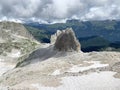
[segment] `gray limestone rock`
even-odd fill
[[[68,28],[65,30],[61,31],[61,32],[57,37],[54,47],[55,50],[62,51],[71,51],[69,52],[74,51],[78,51],[76,52],[80,51],[80,44],[75,35],[74,30],[73,32],[72,28]]]
[[[60,29],[59,31],[58,29],[57,32],[55,34],[51,35],[51,40],[50,38],[51,44],[55,44],[55,42],[57,38],[61,33]]]

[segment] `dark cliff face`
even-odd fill
[[[75,35],[72,29],[71,28],[67,28],[67,29],[62,31],[61,34],[58,35],[55,43],[54,49],[60,51],[80,51],[80,44]]]

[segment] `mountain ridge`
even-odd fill
[[[120,42],[120,28],[119,23],[120,25],[120,20],[103,20],[99,21],[97,20],[91,21],[87,21],[71,20],[67,20],[67,22],[66,23],[62,23],[48,24],[42,24],[36,23],[38,24],[33,23],[29,24],[24,24],[25,26],[29,26],[39,29],[37,32],[41,31],[42,30],[46,32],[44,33],[47,37],[47,38],[45,37],[39,41],[50,43],[50,36],[56,32],[58,30],[62,30],[68,28],[73,28],[74,31],[76,35],[80,42],[82,42],[81,39],[82,38],[89,38],[90,42],[95,46],[95,45],[97,41],[97,39],[101,40],[102,41],[103,39],[103,42],[105,41],[109,43],[109,46],[106,42],[106,46],[105,43],[103,43],[102,47],[97,47],[96,49],[92,49],[91,45],[89,45],[90,49],[90,51],[96,51],[100,50],[100,48],[110,47],[116,48],[115,45],[111,45],[112,43],[119,44],[118,42]],[[82,50],[86,51],[84,52],[89,51],[83,48],[83,47],[87,45],[84,42],[81,47],[82,47]],[[95,35],[96,39],[95,44],[93,41],[92,43],[92,38],[90,37],[94,37]],[[39,38],[39,34],[36,33],[37,38]]]
[[[0,22],[0,59],[3,59],[3,61],[12,62],[17,62],[17,59],[26,54],[31,52],[33,50],[38,46],[41,44],[36,40],[34,38],[29,32],[23,25],[19,23],[9,22]]]

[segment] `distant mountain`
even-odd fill
[[[91,37],[79,38],[80,44],[81,42],[82,50],[83,51],[87,52],[86,51],[88,52],[93,51],[98,51],[102,48],[109,47],[110,42],[107,40],[101,37],[97,36],[93,36]]]
[[[45,31],[49,32],[49,34],[55,33],[58,29],[61,30],[65,29],[66,28],[72,27],[74,30],[78,38],[82,37],[95,36],[101,36],[109,40],[110,41],[119,41],[120,35],[119,36],[120,30],[120,21],[113,20],[97,21],[87,21],[71,20],[67,20],[66,23],[60,23],[50,24],[46,24],[30,23],[24,25],[26,25],[41,29],[41,30],[45,30]]]
[[[45,42],[50,42],[50,35],[54,34],[57,30],[63,30],[63,29],[72,27],[76,35],[79,40],[80,41],[81,41],[80,38],[89,38],[89,41],[84,40],[85,44],[84,42],[84,46],[83,45],[82,46],[83,50],[85,46],[92,47],[92,46],[96,46],[96,42],[98,42],[98,43],[100,47],[102,43],[103,44],[102,46],[103,48],[107,46],[113,47],[116,45],[111,45],[112,43],[118,45],[118,42],[120,42],[120,21],[115,20],[111,20],[95,21],[87,21],[71,20],[67,20],[66,23],[62,23],[48,24],[41,24],[34,22],[36,23],[32,22],[34,23],[27,23],[23,25],[28,26],[30,26],[38,29],[38,31],[37,32],[41,31],[42,29],[45,33],[43,34],[48,37],[46,38],[47,37],[42,38],[45,40],[40,40],[40,39],[38,40]],[[32,34],[36,36],[38,37],[36,38],[41,38],[41,34],[40,36],[39,33]],[[95,40],[96,38],[96,40],[94,43],[92,40],[93,36]],[[92,42],[93,45],[91,46],[91,43],[90,46],[88,42]],[[90,50],[92,51],[96,50],[95,47],[94,49]],[[104,42],[108,45],[106,45],[103,43],[101,42]],[[97,47],[96,47],[97,49],[99,48]],[[100,39],[100,42],[97,41],[99,41]],[[120,49],[120,46],[118,46],[119,47]],[[109,42],[109,46],[108,44]],[[88,49],[87,51],[89,51]]]
[[[50,35],[47,31],[43,30],[30,26],[25,25],[25,28],[32,34],[35,39],[43,43],[49,43],[50,41]]]

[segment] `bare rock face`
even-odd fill
[[[62,32],[59,30],[57,30],[57,32],[55,34],[51,35],[51,40],[50,38],[51,44],[55,44],[57,38]]]
[[[72,28],[68,28],[65,30],[61,31],[61,33],[59,33],[59,35],[57,37],[54,47],[55,50],[62,51],[69,51],[67,52],[71,51],[69,52],[74,51],[78,51],[76,52],[80,51],[80,44],[76,37],[74,32],[73,32]]]
[[[116,62],[112,67],[112,70],[116,72],[119,72],[120,74],[120,62]]]
[[[25,25],[19,24],[21,23],[17,23],[4,21],[2,22],[0,22],[0,38],[8,40],[9,39],[14,38],[14,36],[18,36],[16,37],[20,36],[33,40],[34,38],[33,37],[27,30],[24,26]]]
[[[36,49],[39,44],[39,42],[37,42],[34,38],[24,26],[25,25],[23,25],[19,23],[5,21],[1,21],[3,22],[0,22],[0,57],[2,57],[4,61],[10,62],[14,62],[16,63],[18,58],[23,59],[22,57],[26,56],[28,54],[34,50]]]

